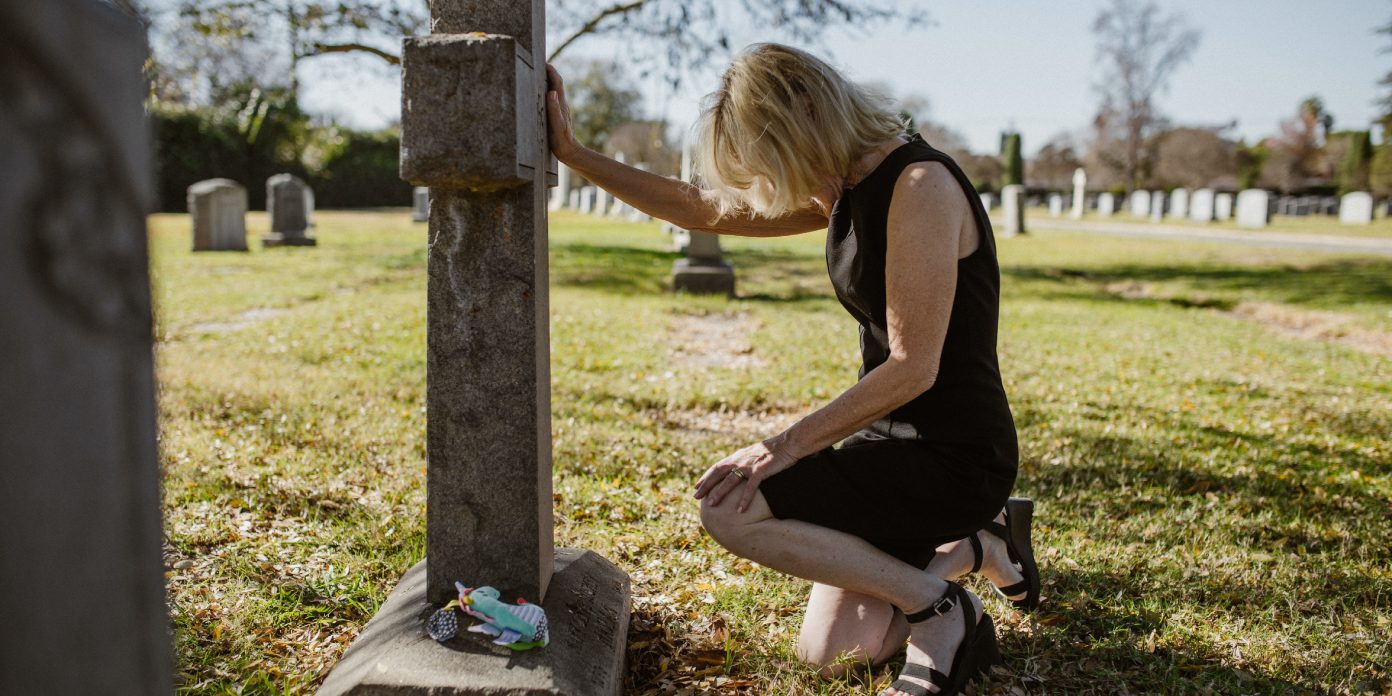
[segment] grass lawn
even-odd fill
[[[1023,446],[1018,493],[1037,499],[1036,540],[1045,582],[1045,605],[1029,616],[987,596],[1007,660],[978,694],[1392,694],[1392,286],[1392,261],[1045,231],[1002,242],[1003,300],[1000,355]],[[318,214],[320,247],[192,255],[187,216],[151,218],[168,575],[182,693],[311,693],[406,568],[424,555],[424,228],[402,211]],[[633,225],[560,214],[553,217],[551,321],[557,543],[597,550],[631,573],[635,593],[627,681],[630,693],[871,694],[894,678],[890,668],[864,679],[818,680],[798,664],[793,651],[808,584],[729,556],[701,532],[690,488],[707,464],[788,424],[853,383],[858,360],[855,326],[834,300],[822,263],[822,236],[725,244],[739,275],[739,299],[678,297],[663,290],[673,256],[656,224]],[[251,216],[251,237],[265,232],[265,217]]]

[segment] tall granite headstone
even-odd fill
[[[1366,225],[1371,224],[1373,217],[1373,198],[1368,192],[1350,192],[1341,198],[1339,206],[1339,215],[1340,223],[1344,225]]]
[[[1005,224],[1002,236],[1015,236],[1026,232],[1024,212],[1024,203],[1025,189],[1023,185],[1017,184],[1011,184],[1002,188],[1002,212]]]
[[[192,219],[193,233],[193,251],[247,251],[245,220],[247,209],[247,194],[245,188],[237,182],[227,179],[219,178],[197,182],[187,188],[187,206]]]
[[[1270,219],[1270,195],[1267,191],[1260,189],[1249,189],[1240,192],[1237,197],[1236,208],[1237,224],[1242,227],[1257,228],[1266,227]]]
[[[310,217],[312,196],[306,183],[292,174],[284,173],[267,178],[267,209],[271,227],[270,233],[261,239],[264,247],[287,246],[314,246],[318,241],[306,235]]]
[[[153,326],[144,216],[156,202],[148,127],[144,119],[146,45],[141,25],[108,5],[92,0],[0,0],[0,219],[0,539],[0,695],[91,694],[141,696],[172,693],[172,664],[161,558],[161,508],[152,353]]]
[[[553,549],[547,257],[547,150],[545,122],[545,4],[543,0],[433,0],[430,10],[433,34],[404,39],[401,177],[432,189],[427,297],[427,560],[411,569],[325,682],[320,694],[619,694],[629,609],[627,575],[593,552]],[[551,625],[548,647],[514,654],[497,654],[479,634],[462,633],[442,646],[426,637],[423,619],[455,595],[454,582],[498,587],[507,602],[521,597],[544,607]]]

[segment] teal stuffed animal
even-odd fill
[[[487,586],[468,588],[459,582],[455,582],[460,598],[449,603],[432,618],[427,628],[433,637],[441,641],[450,639],[457,630],[457,622],[453,622],[453,609],[457,607],[483,622],[468,628],[470,632],[481,633],[495,637],[493,643],[517,650],[524,650],[547,645],[549,641],[548,625],[544,610],[540,607],[521,600],[514,605],[499,601],[499,593],[495,588]]]

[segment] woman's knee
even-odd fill
[[[708,496],[701,501],[700,515],[701,523],[709,535],[724,547],[733,550],[732,546],[737,546],[741,535],[741,522],[736,511],[736,500],[724,500],[718,505],[712,505]]]

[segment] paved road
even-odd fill
[[[1051,229],[1142,238],[1205,241],[1271,248],[1285,248],[1327,252],[1383,255],[1392,256],[1392,239],[1263,232],[1259,231],[1238,231],[1222,229],[1200,229],[1186,226],[1115,221],[1079,221],[1042,217],[1029,217],[1026,226],[1038,229]]]

